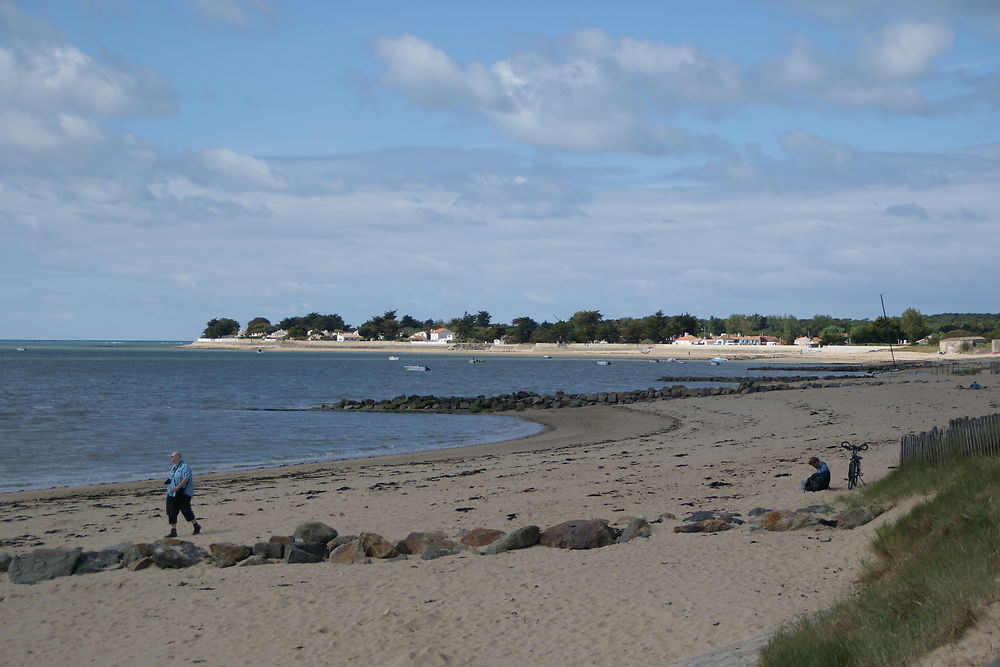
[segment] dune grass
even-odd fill
[[[778,632],[761,654],[759,665],[769,666],[797,666],[906,665],[927,651],[956,639],[977,620],[977,610],[996,593],[1000,579],[1000,460],[975,458],[939,466],[907,465],[860,491],[852,501],[857,504],[879,504],[913,496],[929,496],[904,517],[879,528],[871,546],[873,557],[863,570],[856,594],[834,606]]]

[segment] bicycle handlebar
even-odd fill
[[[868,450],[868,443],[864,443],[859,445],[851,445],[849,442],[845,441],[841,443],[841,447],[845,449],[849,449],[855,452],[858,451],[864,451]]]

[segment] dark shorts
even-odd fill
[[[169,524],[176,524],[179,512],[189,522],[195,521],[195,515],[191,507],[191,502],[192,498],[183,492],[179,492],[172,497],[168,496],[166,499],[166,508]]]

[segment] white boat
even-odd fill
[[[660,360],[658,359],[649,359],[648,362],[651,363],[660,363]]]
[[[403,367],[405,371],[425,372],[430,370],[429,367],[421,365],[404,365]]]
[[[611,361],[605,360],[601,360],[597,361],[597,365],[607,366],[611,365]]]
[[[484,363],[484,360],[476,358],[472,358],[468,360],[468,364],[473,364]]]
[[[543,358],[546,359],[550,359],[553,357],[550,355],[543,355]]]
[[[400,357],[398,356],[393,355],[388,357],[388,360],[396,361],[400,359]]]
[[[718,364],[724,363],[728,361],[728,359],[720,357],[716,357],[709,360],[711,365],[720,365]]]
[[[674,362],[677,360],[673,357],[670,357],[665,360],[667,362]]]

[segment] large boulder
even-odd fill
[[[577,550],[590,549],[606,546],[615,542],[616,535],[605,520],[571,520],[543,530],[539,536],[538,543],[543,546],[557,548]]]
[[[484,548],[483,553],[487,555],[493,555],[505,552],[511,550],[530,547],[538,544],[541,531],[538,526],[533,525],[529,525],[516,530],[498,539]]]
[[[506,534],[504,531],[494,529],[482,528],[476,528],[463,535],[460,539],[461,544],[471,547],[482,547],[487,546]]]
[[[142,558],[150,557],[154,550],[154,545],[147,543],[135,543],[127,546],[123,553],[123,565],[128,566],[133,562]]]
[[[337,530],[324,523],[317,521],[313,521],[300,524],[295,528],[293,535],[295,541],[321,543],[325,544],[338,536]]]
[[[215,566],[220,568],[231,567],[248,558],[252,555],[253,551],[249,546],[230,543],[213,543],[209,545],[210,554]]]
[[[411,532],[403,541],[407,551],[406,552],[410,554],[421,554],[426,547],[431,543],[448,539],[443,532],[437,531],[432,532]]]
[[[12,583],[19,584],[29,584],[72,574],[82,554],[82,550],[74,549],[42,548],[13,558],[8,569],[8,574]]]
[[[269,559],[280,559],[284,557],[284,549],[285,545],[277,542],[256,542],[252,549],[253,555]]]
[[[8,571],[12,558],[9,554],[0,551],[0,574]]]
[[[115,548],[108,548],[100,551],[87,551],[83,552],[74,570],[73,574],[89,574],[114,569],[120,569],[122,566],[123,552]]]
[[[397,557],[398,553],[395,545],[384,538],[380,535],[373,533],[364,532],[359,535],[359,540],[366,554],[371,557],[384,559]]]
[[[365,552],[358,538],[353,541],[336,547],[330,554],[328,561],[332,563],[345,564],[371,563],[370,559]]]
[[[426,560],[431,560],[445,556],[454,555],[459,553],[464,549],[460,545],[451,540],[442,540],[429,543],[420,555],[421,559]]]
[[[290,544],[285,545],[284,554],[284,558],[287,563],[318,563],[323,561],[326,556],[326,543],[297,541]]]
[[[209,557],[209,552],[191,542],[174,538],[164,538],[153,543],[153,551],[149,556],[158,567],[165,569],[178,569],[190,567],[201,562]]]

